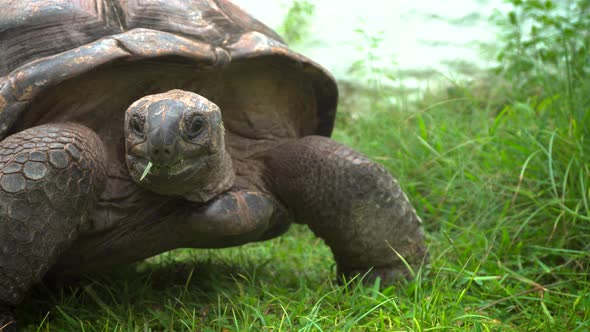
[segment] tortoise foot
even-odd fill
[[[364,284],[370,285],[375,283],[375,282],[379,277],[381,285],[388,285],[399,284],[411,279],[412,275],[405,266],[400,267],[390,266],[386,266],[384,267],[358,268],[349,269],[339,268],[337,274],[339,278],[338,281],[344,284],[351,281],[360,281]]]

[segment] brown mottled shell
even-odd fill
[[[4,0],[0,13],[0,139],[20,130],[43,123],[73,121],[87,125],[98,133],[107,143],[119,145],[123,124],[122,120],[125,109],[134,101],[146,95],[176,88],[194,91],[217,103],[221,107],[231,147],[246,156],[283,140],[311,134],[330,136],[334,120],[338,90],[331,75],[319,65],[288,48],[276,33],[227,0]]]

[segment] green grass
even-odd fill
[[[271,241],[222,250],[177,250],[107,276],[95,276],[73,285],[35,291],[19,311],[20,320],[31,331],[382,331],[420,331],[443,330],[506,331],[510,330],[583,331],[590,329],[590,283],[588,276],[590,149],[583,132],[588,129],[586,122],[572,129],[572,117],[565,107],[570,101],[555,95],[523,101],[501,101],[493,96],[477,97],[475,87],[456,87],[448,91],[452,96],[425,97],[412,109],[397,109],[374,96],[351,95],[339,115],[334,138],[358,149],[386,166],[398,177],[425,222],[432,261],[428,269],[418,272],[417,280],[383,289],[376,285],[353,284],[342,286],[335,284],[335,268],[329,249],[303,226],[295,226],[286,235]]]

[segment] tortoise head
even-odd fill
[[[137,100],[127,109],[125,117],[126,161],[131,176],[136,183],[145,188],[160,194],[184,196],[193,201],[205,202],[232,186],[234,177],[231,160],[225,149],[224,134],[221,112],[218,106],[198,94],[181,90],[172,90],[165,93],[149,95]]]

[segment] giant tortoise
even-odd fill
[[[339,276],[350,278],[359,274],[389,282],[409,275],[407,265],[418,266],[426,254],[420,220],[396,181],[383,167],[350,148],[330,139],[337,103],[337,87],[332,76],[317,63],[289,49],[279,35],[226,0],[3,0],[0,16],[0,322],[8,322],[27,289],[47,276],[85,273],[139,260],[179,247],[220,248],[273,238],[285,232],[293,222],[305,224],[332,249]]]

